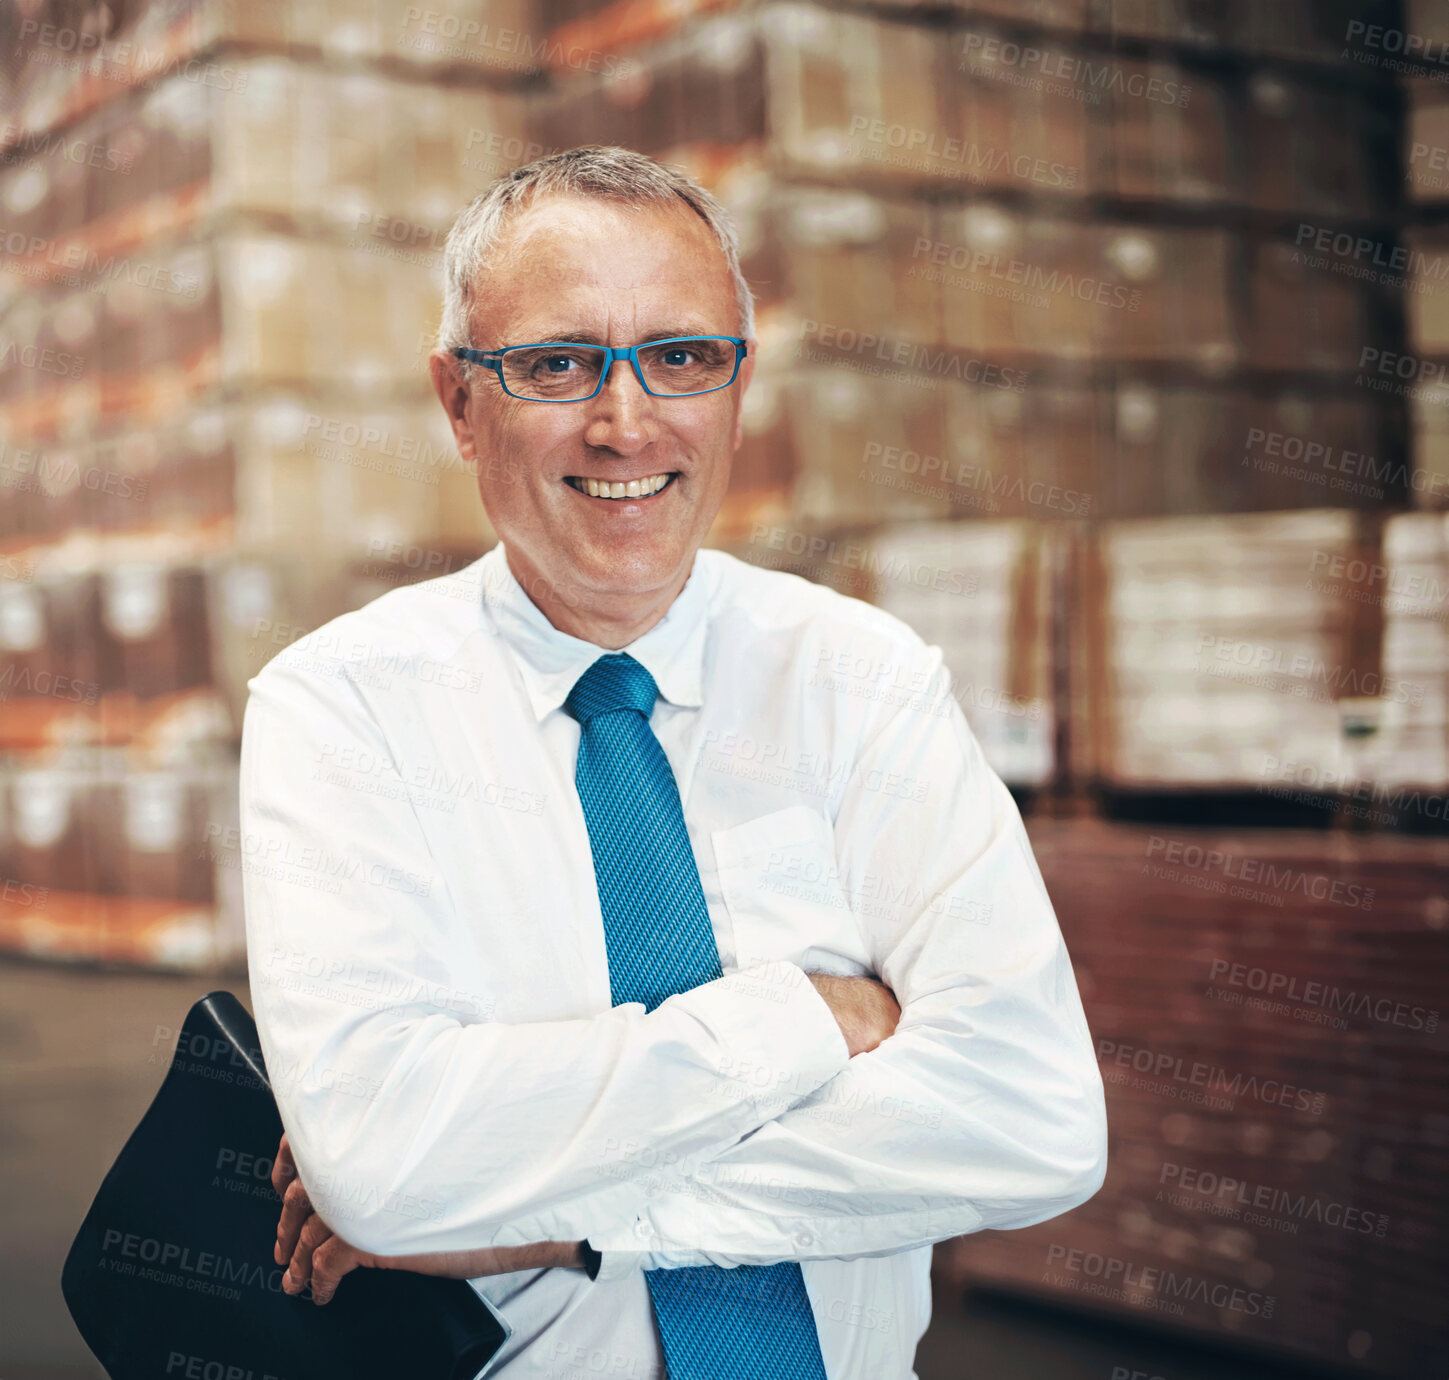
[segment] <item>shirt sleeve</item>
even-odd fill
[[[938,648],[931,647],[925,694],[893,715],[860,752],[834,826],[841,902],[852,906],[876,973],[897,996],[902,1012],[895,1034],[800,1101],[713,1157],[679,1166],[637,1218],[611,1227],[591,1222],[590,1239],[607,1257],[612,1248],[648,1249],[643,1269],[883,1255],[985,1228],[1022,1228],[1066,1211],[1095,1194],[1106,1172],[1106,1122],[1102,1082],[1067,951],[1014,800],[987,762],[955,698]],[[889,774],[918,783],[906,800],[878,788]]]
[[[579,1204],[588,1200],[606,1220],[633,1220],[660,1157],[707,1157],[746,1136],[797,1098],[798,1086],[763,1089],[735,1074],[762,1061],[785,1062],[812,1090],[846,1065],[849,1051],[828,1006],[796,964],[763,963],[672,997],[651,1012],[631,1002],[586,1018],[512,1024],[493,1020],[456,982],[451,959],[460,943],[483,944],[476,921],[464,933],[385,735],[358,687],[344,676],[292,667],[286,652],[251,680],[241,745],[239,859],[242,868],[251,994],[263,1057],[301,1177],[321,1217],[344,1239],[366,1251],[390,1255],[581,1239]],[[372,765],[365,782],[325,767],[349,754]]]

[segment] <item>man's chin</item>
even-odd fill
[[[584,596],[603,600],[612,599],[622,601],[639,599],[682,585],[681,571],[690,567],[692,554],[676,549],[666,552],[640,552],[636,558],[619,560],[620,553],[602,553],[597,561],[579,563],[573,571],[574,587]]]

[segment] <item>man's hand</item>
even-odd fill
[[[313,1302],[320,1305],[330,1301],[341,1278],[359,1266],[402,1270],[448,1278],[467,1279],[534,1268],[584,1267],[583,1242],[542,1242],[521,1246],[395,1256],[384,1256],[361,1251],[336,1234],[314,1210],[298,1174],[286,1134],[282,1135],[273,1167],[272,1184],[283,1200],[274,1255],[277,1265],[291,1262],[282,1283],[285,1292],[298,1295],[310,1283]]]
[[[848,1046],[850,1057],[873,1049],[894,1032],[901,1012],[894,995],[888,987],[874,978],[833,976],[820,973],[806,973],[835,1016]]]

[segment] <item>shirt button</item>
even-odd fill
[[[649,1225],[646,1221],[640,1220],[636,1222],[634,1229],[636,1236],[642,1239],[648,1238],[650,1234],[650,1229]]]
[[[814,1240],[813,1235],[805,1231],[801,1231],[796,1234],[795,1239],[796,1243],[803,1247],[808,1247],[812,1245]]]

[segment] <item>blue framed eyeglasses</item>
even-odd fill
[[[583,401],[595,397],[602,389],[615,360],[628,360],[644,392],[657,397],[695,396],[729,386],[735,379],[748,348],[745,339],[727,336],[683,336],[647,342],[632,347],[612,347],[563,342],[541,342],[484,351],[461,346],[452,348],[453,356],[481,365],[496,373],[507,395],[523,400],[551,402]]]

